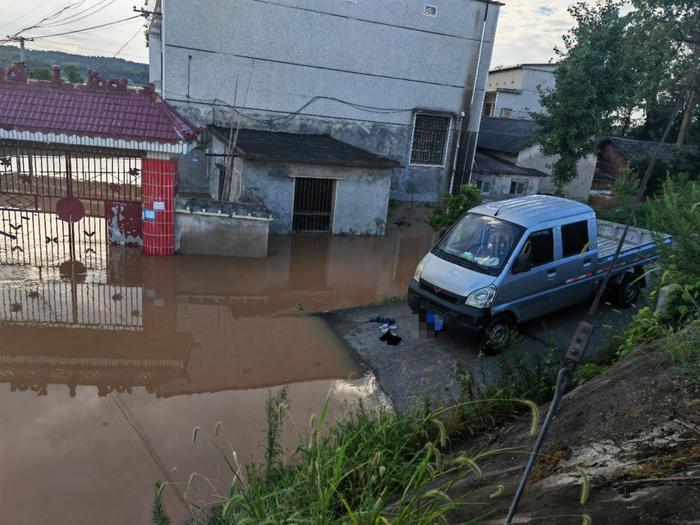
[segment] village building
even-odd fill
[[[478,173],[476,167],[471,180],[482,188],[482,192],[487,199],[495,199],[535,193],[553,194],[555,188],[552,178],[553,165],[558,160],[558,156],[545,155],[540,146],[535,143],[535,135],[539,125],[529,119],[498,118],[484,117],[479,131],[477,152],[491,159],[495,159],[511,167],[501,166],[501,174],[492,169],[490,173]],[[584,157],[577,162],[578,175],[563,187],[565,197],[586,202],[591,189],[596,159],[595,154]],[[531,171],[519,173],[514,173],[514,167],[526,169]],[[501,190],[508,187],[509,193],[504,195]]]
[[[468,177],[476,141],[500,3],[481,0],[457,0],[433,5],[421,3],[409,6],[397,0],[367,3],[324,0],[276,2],[245,0],[234,3],[222,1],[209,2],[206,8],[183,0],[156,3],[157,14],[149,29],[150,78],[163,98],[199,125],[210,127],[201,147],[180,162],[180,192],[202,200],[255,202],[271,214],[270,232],[319,231],[347,234],[384,234],[389,200],[437,202],[444,192],[457,189]]]
[[[597,190],[603,190],[610,189],[617,178],[626,170],[644,170],[659,144],[654,141],[646,141],[614,136],[606,136],[601,139],[598,146],[598,153],[593,187]],[[656,170],[665,172],[671,169],[675,172],[687,172],[700,167],[700,151],[697,145],[679,145],[665,143],[661,145],[658,153]]]
[[[483,116],[488,117],[523,119],[532,119],[531,114],[545,111],[540,102],[541,93],[553,90],[555,84],[554,72],[557,64],[549,63],[529,63],[497,68],[489,71],[483,112]]]

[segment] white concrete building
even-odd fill
[[[199,124],[230,126],[231,108],[235,105],[241,129],[327,136],[397,164],[385,169],[391,183],[381,213],[364,222],[379,225],[361,233],[382,233],[389,197],[399,200],[437,201],[456,178],[455,188],[466,178],[463,159],[474,152],[499,11],[502,3],[482,0],[446,0],[407,3],[402,0],[208,0],[205,4],[183,0],[157,1],[156,14],[150,28],[150,78],[165,99]],[[181,166],[181,190],[209,192],[220,184],[203,179],[201,170],[211,162],[182,162]],[[257,197],[268,206],[278,224],[292,224],[294,191],[279,195],[271,203],[261,197],[271,191],[260,191]],[[341,203],[344,182],[337,168],[327,163],[312,177],[339,180],[332,192]],[[331,231],[356,231],[355,225],[330,224]],[[246,187],[264,185],[264,174],[255,172],[255,183]],[[299,169],[288,169],[289,177],[299,177]],[[344,220],[331,209],[334,221]],[[268,183],[287,188],[271,178]],[[375,191],[368,180],[367,191]],[[461,161],[453,162],[458,151]],[[270,231],[278,231],[273,221]],[[275,203],[284,201],[278,210]]]
[[[532,63],[494,69],[489,72],[483,115],[489,117],[523,119],[531,119],[531,113],[543,113],[543,108],[540,103],[540,93],[554,88],[555,84],[554,71],[557,64]]]

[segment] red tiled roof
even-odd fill
[[[0,68],[0,129],[13,130],[164,143],[176,143],[191,140],[201,131],[171,107],[155,92],[152,85],[139,89],[128,88],[125,80],[104,80],[96,73],[90,70],[87,85],[75,85],[63,82],[60,78],[60,70],[54,66],[54,79],[50,81],[28,80],[25,65],[19,62],[10,68]]]

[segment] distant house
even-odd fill
[[[541,175],[531,174],[529,185],[534,184],[533,177],[537,177],[537,187],[534,191],[526,193],[552,193],[555,189],[551,176],[554,163],[558,160],[558,156],[548,156],[543,154],[540,147],[534,143],[534,137],[538,126],[534,121],[525,119],[483,118],[478,138],[477,152],[488,157],[493,158],[520,168],[526,168],[534,171]],[[564,187],[564,194],[569,198],[586,201],[591,189],[596,159],[596,155],[590,155],[577,162],[578,175]],[[507,187],[513,187],[511,183],[501,181],[497,185],[502,188]],[[504,173],[503,177],[507,177],[511,181],[519,175]],[[475,175],[475,179],[481,178],[482,174]]]
[[[453,162],[457,151],[472,158],[479,126],[500,3],[486,0],[455,0],[436,4],[379,2],[325,0],[272,2],[255,0],[213,3],[204,10],[198,2],[170,0],[156,3],[157,13],[149,29],[150,77],[163,97],[197,123],[213,126],[202,149],[180,164],[180,187],[182,192],[205,193],[212,199],[230,200],[229,183],[221,184],[222,172],[215,165],[223,165],[222,128],[231,127],[231,114],[236,114],[236,126],[244,131],[234,153],[240,170],[242,193],[261,202],[272,214],[271,232],[318,231],[383,235],[389,199],[436,202],[450,187],[453,175],[460,184],[466,162]],[[254,160],[242,143],[262,131],[270,142]],[[302,218],[316,212],[329,220],[305,222]],[[306,153],[290,158],[292,142]],[[354,214],[345,207],[353,201]]]
[[[595,172],[594,188],[599,189],[609,188],[624,170],[629,169],[637,170],[644,169],[657,147],[657,142],[638,140],[614,136],[608,136],[601,139],[598,146],[598,155]],[[659,152],[658,159],[659,165],[657,169],[665,171],[671,169],[678,172],[696,170],[700,169],[700,152],[697,145],[684,145],[679,147],[674,144],[663,144]]]
[[[483,116],[490,117],[521,119],[531,119],[530,114],[544,112],[543,108],[540,103],[540,92],[552,90],[555,85],[554,71],[557,64],[545,63],[530,63],[498,68],[489,72],[483,112]]]
[[[474,163],[472,181],[482,193],[482,197],[488,201],[499,200],[538,193],[541,179],[547,178],[547,174],[539,170],[517,166],[517,165],[477,151]]]

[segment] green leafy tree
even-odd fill
[[[634,82],[627,63],[624,34],[629,21],[629,16],[622,16],[620,11],[623,3],[619,0],[604,0],[593,7],[581,2],[568,9],[577,24],[564,37],[564,50],[554,50],[561,59],[555,72],[556,88],[541,97],[542,105],[548,112],[534,115],[541,128],[536,138],[546,155],[560,155],[559,160],[553,165],[553,179],[559,189],[577,175],[576,162],[596,149],[595,136],[609,129],[618,108],[628,106]]]
[[[444,194],[443,199],[440,206],[434,209],[432,213],[426,219],[428,223],[434,230],[438,230],[450,227],[453,224],[468,210],[482,203],[482,198],[480,190],[475,185],[462,185],[458,195],[452,195],[448,193]]]
[[[45,67],[37,67],[30,70],[30,78],[38,80],[52,80],[52,73],[50,69]]]
[[[63,74],[67,81],[71,83],[77,84],[81,84],[85,82],[85,80],[80,71],[77,65],[73,64],[66,64],[63,68]]]
[[[534,115],[541,127],[536,139],[546,155],[561,155],[553,168],[553,178],[559,189],[576,175],[576,162],[596,149],[599,134],[615,133],[645,139],[659,139],[685,84],[689,84],[691,93],[674,130],[680,145],[689,137],[700,136],[700,3],[696,0],[599,0],[597,4],[578,3],[569,9],[576,25],[564,36],[564,48],[555,50],[560,59],[555,75],[556,87],[541,97],[546,114]]]

